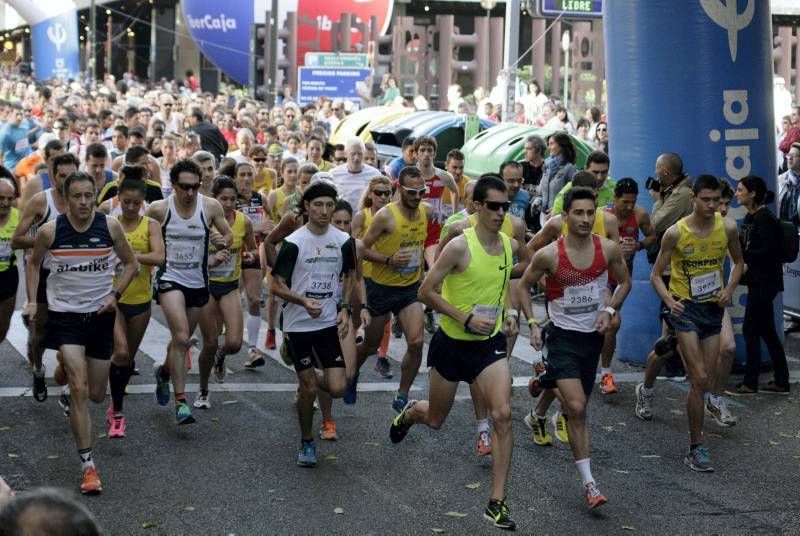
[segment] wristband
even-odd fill
[[[340,310],[346,310],[348,313],[351,318],[352,316],[352,308],[351,304],[342,303],[340,307]]]
[[[392,256],[391,255],[386,257],[384,264],[388,266],[391,260]]]
[[[465,328],[465,329],[469,330],[469,324],[472,319],[474,315],[471,312],[467,317],[463,324]]]
[[[121,294],[118,290],[115,290],[113,293],[115,300],[119,302],[122,296],[122,292]]]
[[[535,325],[538,327],[539,327],[539,325],[536,320],[535,318],[528,318],[527,320],[527,324],[528,326]]]
[[[509,311],[508,309],[507,316],[509,316],[514,318],[518,318],[519,316],[519,311],[514,309],[510,309]]]

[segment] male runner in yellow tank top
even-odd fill
[[[708,451],[703,445],[704,395],[711,387],[720,346],[720,333],[723,315],[743,272],[744,264],[735,223],[717,213],[721,197],[721,185],[713,175],[699,175],[693,185],[694,201],[693,212],[669,228],[663,237],[660,251],[651,273],[651,282],[664,304],[663,318],[677,333],[678,345],[688,373],[691,386],[687,399],[687,413],[689,422],[690,448],[683,462],[693,470],[704,472],[713,471]],[[730,254],[733,265],[727,285],[723,282],[723,265],[727,250]],[[669,263],[671,267],[671,276],[668,290],[661,277]]]
[[[407,343],[407,350],[401,363],[401,377],[398,391],[392,406],[399,413],[408,401],[408,392],[418,372],[422,359],[423,335],[423,312],[418,300],[417,294],[424,265],[423,250],[428,231],[428,222],[432,213],[432,207],[422,202],[426,191],[425,182],[419,169],[408,166],[400,172],[398,189],[401,200],[389,204],[377,212],[363,240],[365,260],[372,262],[370,279],[366,281],[367,295],[367,305],[372,318],[365,330],[364,342],[357,347],[357,371],[369,356],[375,353],[383,335],[383,329],[390,312],[398,318]],[[357,372],[343,401],[352,404],[356,400]]]
[[[394,420],[390,429],[390,438],[395,443],[400,442],[414,423],[422,423],[439,430],[450,411],[459,382],[475,383],[489,409],[494,425],[495,438],[492,453],[492,491],[484,515],[498,528],[514,531],[515,525],[505,501],[505,486],[511,459],[512,447],[510,392],[511,373],[506,355],[506,338],[517,331],[517,311],[512,309],[508,291],[514,256],[520,247],[518,242],[500,231],[506,212],[510,207],[506,185],[499,177],[491,176],[479,179],[473,194],[474,203],[479,206],[477,223],[447,245],[430,270],[420,289],[420,299],[442,315],[440,327],[433,337],[428,354],[430,396],[428,401],[411,400]],[[442,286],[441,295],[436,291]]]

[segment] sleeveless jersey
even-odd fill
[[[237,211],[232,226],[233,240],[228,249],[230,256],[227,262],[208,269],[209,280],[221,283],[238,281],[241,273],[242,250],[245,233],[245,214]],[[218,251],[211,243],[209,246],[209,256],[214,254]]]
[[[149,302],[152,298],[152,283],[151,279],[152,271],[152,266],[140,265],[138,272],[126,289],[119,302],[120,304],[135,305]],[[150,244],[149,225],[151,218],[143,216],[135,229],[130,232],[125,232],[125,236],[132,249],[135,254],[145,254],[150,252]],[[118,264],[115,276],[114,285],[117,286],[117,279],[121,274],[121,264]],[[122,216],[116,216],[120,221]]]
[[[42,218],[38,223],[39,226],[44,225],[43,224],[55,219],[62,214],[57,208],[55,202],[53,198],[53,192],[52,188],[49,188],[43,192],[45,192],[46,204],[46,209],[45,213]]]
[[[368,229],[372,222],[374,217],[372,213],[371,208],[367,207],[362,210],[364,217],[364,223],[361,231],[356,238],[363,240],[364,236],[365,236]],[[362,260],[362,274],[363,278],[370,279],[372,271],[371,263],[366,260]]]
[[[382,285],[402,287],[411,285],[419,281],[423,268],[423,247],[427,234],[427,218],[424,206],[420,203],[416,220],[409,220],[404,217],[395,203],[390,203],[387,207],[394,217],[395,225],[393,234],[383,234],[375,241],[374,250],[382,254],[388,256],[400,251],[405,251],[411,254],[408,264],[402,267],[397,267],[381,263],[371,263],[371,277],[374,282]]]
[[[207,270],[209,239],[210,231],[203,212],[203,195],[198,195],[195,211],[190,218],[184,219],[177,212],[174,201],[174,196],[168,197],[168,208],[165,220],[161,227],[166,249],[166,263],[158,269],[157,279],[173,282],[188,288],[203,288],[207,286]]]
[[[499,255],[489,255],[479,240],[474,228],[468,228],[463,231],[471,257],[470,262],[465,270],[459,273],[451,273],[445,276],[442,287],[442,297],[449,303],[463,312],[496,319],[495,326],[490,336],[478,335],[466,332],[463,324],[446,315],[441,315],[440,325],[445,334],[454,339],[463,340],[485,340],[495,335],[500,330],[503,320],[503,312],[513,263],[511,243],[509,237],[503,233],[499,233],[503,246],[503,252]]]
[[[112,292],[115,269],[116,257],[105,214],[95,213],[92,223],[86,231],[80,232],[74,229],[64,213],[56,218],[55,236],[48,252],[47,267],[50,271],[46,284],[48,305],[50,310],[61,312],[88,313],[96,312],[101,306],[104,298]]]
[[[639,226],[635,211],[632,211],[629,217],[624,221],[619,221],[619,233],[620,243],[634,243],[638,241],[639,237]],[[635,252],[624,256],[629,272],[632,273],[633,265],[633,261],[635,256]],[[616,215],[613,208],[605,208],[606,212]]]
[[[514,231],[510,213],[505,213],[504,218],[500,231],[510,238],[514,238]],[[477,223],[478,214],[472,214],[468,216],[471,227],[475,227]]]
[[[11,206],[7,222],[0,229],[0,272],[5,272],[10,269],[15,267],[16,260],[14,251],[11,245],[11,239],[19,223],[19,212],[17,208]]]
[[[715,216],[713,231],[706,238],[699,238],[688,226],[685,218],[678,221],[677,228],[679,233],[678,240],[671,256],[671,274],[669,288],[670,293],[682,299],[698,302],[716,301],[716,293],[723,288],[723,264],[725,259],[728,243],[727,235],[724,229],[723,217],[718,212]]]
[[[272,211],[272,218],[274,222],[278,222],[281,216],[280,211],[283,204],[287,196],[283,188],[279,188],[275,190],[276,194],[276,198],[274,207]]]
[[[261,226],[264,221],[265,215],[265,209],[261,195],[257,191],[253,191],[250,198],[249,203],[244,203],[237,197],[236,204],[236,210],[242,213],[249,218],[255,229]],[[263,239],[262,233],[254,233],[257,244],[261,243]]]
[[[425,196],[423,199],[433,207],[433,211],[430,219],[427,224],[428,234],[429,238],[426,242],[426,246],[437,243],[440,235],[443,223],[452,212],[451,209],[449,215],[443,208],[442,197],[446,187],[443,178],[445,172],[437,168],[434,168],[434,176],[424,181],[427,189]]]
[[[600,236],[592,235],[594,250],[594,260],[588,268],[578,269],[571,263],[564,244],[565,238],[561,236],[557,241],[558,256],[556,272],[546,278],[546,293],[549,314],[554,324],[563,329],[588,333],[596,331],[595,324],[599,310],[604,306],[605,290],[608,284],[607,271],[607,263],[602,249]]]

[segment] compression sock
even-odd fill
[[[261,323],[261,319],[260,315],[251,315],[248,313],[246,313],[247,341],[249,347],[257,347],[257,342],[259,330]]]
[[[112,402],[114,412],[121,412],[123,408],[123,402],[125,389],[130,379],[132,372],[132,368],[128,366],[120,367],[112,363],[110,366],[109,379]]]
[[[587,459],[577,460],[575,463],[581,477],[583,485],[589,484],[594,482],[590,467],[590,458],[585,458]]]

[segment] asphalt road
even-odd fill
[[[293,372],[272,360],[258,373],[243,370],[243,355],[229,359],[230,375],[223,386],[212,385],[212,410],[195,410],[198,423],[177,429],[171,407],[157,407],[152,394],[151,357],[140,354],[138,361],[144,375],[135,378],[126,402],[128,437],[109,441],[104,423],[105,405],[92,407],[96,459],[105,489],[100,496],[79,498],[94,512],[107,534],[413,534],[481,534],[498,533],[481,515],[490,491],[489,459],[475,456],[474,416],[466,388],[462,387],[449,419],[439,432],[416,426],[403,443],[394,446],[388,439],[393,381],[380,380],[367,362],[362,378],[363,391],[356,406],[334,405],[340,441],[317,441],[319,465],[311,470],[295,466],[299,434],[293,402]],[[707,418],[707,440],[717,472],[698,475],[681,463],[688,440],[684,405],[687,385],[674,382],[659,382],[653,422],[641,422],[633,414],[633,384],[641,369],[614,364],[622,383],[619,395],[593,395],[590,407],[593,473],[610,503],[595,512],[586,511],[576,470],[568,446],[536,447],[521,420],[532,403],[525,387],[514,388],[514,452],[507,496],[512,515],[521,534],[800,534],[800,385],[789,396],[763,395],[733,401],[735,414],[742,418],[736,427],[723,429]],[[18,491],[48,485],[74,492],[80,480],[79,462],[68,423],[57,407],[54,387],[47,402],[38,404],[20,388],[28,385],[30,374],[19,351],[7,341],[0,345],[0,474]],[[794,381],[800,377],[800,334],[786,338]],[[531,369],[522,358],[511,359],[516,382],[524,386]],[[419,375],[413,397],[424,397],[428,386],[425,373]]]

